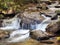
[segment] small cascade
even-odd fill
[[[45,18],[42,22],[38,23],[36,21],[32,24],[33,23],[29,24],[26,24],[22,23],[22,29],[26,29],[35,30],[40,30],[45,31],[45,29],[49,23],[50,23],[51,19],[50,17],[47,17],[43,14],[40,15],[43,16]]]
[[[21,29],[19,30],[14,31],[10,34],[10,38],[6,41],[10,43],[13,42],[18,42],[23,41],[29,37],[29,30],[25,30]]]
[[[45,31],[45,29],[49,23],[50,23],[51,19],[50,17],[45,17],[47,16],[41,15],[46,19],[44,20],[39,24],[36,25],[36,30],[40,30]]]
[[[45,31],[45,29],[50,22],[51,18],[49,17],[47,17],[43,15],[40,16],[43,16],[45,18],[41,23],[37,23],[37,21],[36,21],[32,24],[33,23],[29,24],[26,24],[22,23],[21,22],[21,19],[20,19],[16,17],[12,18],[13,19],[8,19],[4,20],[3,25],[3,27],[0,27],[0,29],[5,30],[15,30],[11,32],[10,37],[7,41],[8,42],[18,42],[26,40],[25,39],[29,37],[29,32],[30,34],[29,30],[40,30]],[[20,22],[21,24],[20,26]]]
[[[22,25],[22,29],[19,28],[21,28],[20,25],[21,19],[20,19],[16,17],[15,17],[11,19],[4,19],[3,22],[3,27],[0,27],[1,30],[5,30],[12,31],[10,34],[10,37],[5,41],[10,43],[14,42],[18,42],[23,41],[29,37],[29,30],[24,30],[23,27],[23,23]],[[13,30],[14,30],[14,31],[13,32]]]
[[[0,29],[5,30],[15,30],[20,28],[20,24],[19,24],[21,21],[21,19],[15,18],[11,18],[13,19],[9,19],[3,20],[3,27],[0,27]]]

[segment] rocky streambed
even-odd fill
[[[3,34],[3,33],[0,33],[1,35],[4,35],[0,37],[4,39],[6,35],[8,36],[7,40],[5,40],[5,42],[4,42],[4,40],[2,40],[2,44],[4,45],[3,42],[6,43],[7,40],[10,40],[10,42],[13,42],[13,43],[10,43],[5,45],[33,45],[34,44],[34,45],[51,45],[51,44],[40,43],[41,40],[37,41],[39,37],[39,39],[42,39],[40,37],[48,37],[48,35],[53,34],[49,32],[53,32],[54,33],[56,29],[56,31],[58,31],[58,29],[60,29],[59,27],[59,23],[57,24],[57,23],[53,22],[53,24],[51,23],[52,20],[51,20],[51,17],[49,17],[47,16],[47,17],[44,14],[40,15],[40,12],[24,12],[24,13],[18,15],[18,16],[8,20],[8,19],[4,21],[3,23],[4,24],[3,27],[0,27],[1,30],[6,30],[9,31],[9,34],[10,34],[10,39],[9,39],[9,35],[8,34],[5,35],[5,33]],[[25,41],[21,42],[22,40],[24,40],[26,36],[27,37],[27,40],[25,40]],[[30,36],[31,33],[32,31],[33,34]],[[22,33],[22,37],[20,37]],[[14,43],[15,42],[17,41],[17,43]],[[52,24],[50,25],[50,23]],[[54,45],[53,43],[52,45]],[[31,37],[31,38],[28,38]],[[21,19],[19,20],[19,19]],[[46,27],[48,27],[46,28]],[[59,28],[57,29],[57,28]],[[13,29],[11,30],[11,29]],[[34,36],[32,37],[32,36]],[[15,37],[17,37],[15,38]],[[34,38],[32,39],[32,38]],[[55,27],[54,27],[55,26]],[[10,32],[11,31],[11,32]],[[47,33],[48,32],[48,33]],[[50,34],[49,34],[50,33]],[[4,38],[3,37],[4,37]],[[34,40],[35,39],[35,40]],[[52,39],[53,40],[53,39]],[[9,41],[8,42],[9,42]]]

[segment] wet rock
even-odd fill
[[[48,26],[47,25],[46,32],[56,35],[54,34],[59,35],[60,33],[60,21],[55,21],[51,22]]]
[[[14,12],[10,13],[6,13],[6,14],[2,12],[0,14],[0,19],[3,19],[12,18],[16,15],[20,13],[21,12],[15,12],[17,13]]]
[[[39,12],[24,12],[21,16],[21,18],[23,22],[24,23],[28,23],[26,24],[37,22],[41,22],[45,19],[44,18],[42,15],[41,17]]]
[[[39,41],[44,40],[46,40],[50,38],[50,36],[53,36],[51,35],[50,35],[46,32],[44,32],[40,30],[33,30],[35,31],[31,31],[30,34],[31,38],[35,39]]]
[[[7,31],[0,30],[0,39],[5,39],[10,37],[9,32]]]
[[[58,15],[54,15],[51,19],[52,20],[57,20],[58,19]]]

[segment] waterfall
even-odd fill
[[[30,24],[30,28],[31,30],[35,30],[36,28],[36,26],[37,22],[34,23],[36,24]]]
[[[40,15],[43,16],[45,18],[41,23],[37,23],[36,20],[34,24],[30,24],[30,29],[33,30],[40,30],[45,31],[45,29],[50,22],[51,22],[51,18],[49,17],[47,17],[43,14]]]
[[[20,29],[20,25],[21,19],[20,19],[15,16],[14,18],[10,19],[4,19],[3,22],[3,27],[0,27],[0,29],[5,30],[9,30],[10,31],[11,29],[12,33],[11,31],[10,36],[6,41],[6,42],[10,43],[14,42],[18,42],[23,41],[29,37],[29,30],[27,30],[23,29],[23,25],[25,24],[22,24],[22,29]],[[13,30],[15,31],[12,31]]]
[[[13,17],[15,18],[9,19],[4,19],[3,22],[3,27],[0,27],[0,29],[5,30],[15,30],[20,28],[20,25],[21,19],[17,18]]]
[[[5,27],[0,27],[0,29],[5,30],[10,30],[13,32],[10,33],[10,37],[8,38],[6,42],[10,42],[8,43],[14,42],[18,42],[23,41],[29,37],[29,30],[27,30],[23,29],[23,23],[22,25],[22,29],[20,29],[20,24],[21,20],[18,18],[14,17],[14,18],[7,20],[9,19],[4,20],[3,26]],[[11,30],[15,30],[13,31]]]
[[[21,23],[21,19],[20,19],[16,17],[15,17],[11,19],[4,19],[3,22],[3,27],[0,27],[0,29],[5,30],[15,30],[10,33],[10,36],[7,41],[8,42],[18,42],[23,41],[27,38],[29,37],[29,32],[30,34],[29,29],[36,30],[40,30],[45,31],[45,29],[50,22],[50,18],[43,15],[42,15],[45,19],[39,24],[35,21],[36,22],[32,24],[28,24]],[[23,28],[27,25],[27,29],[25,31],[25,28]],[[20,22],[22,26],[20,29]]]

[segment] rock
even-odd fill
[[[54,15],[51,19],[52,20],[57,20],[58,19],[58,15]]]
[[[54,34],[59,35],[60,31],[60,21],[55,21],[51,22],[48,26],[47,25],[46,32],[56,35]]]
[[[51,35],[46,32],[44,32],[40,30],[33,30],[35,31],[31,31],[30,34],[31,38],[41,41],[42,40],[46,40],[53,36],[54,35]]]
[[[7,31],[0,30],[0,39],[5,39],[10,37],[9,32]]]
[[[28,23],[26,24],[37,22],[39,22],[37,21],[42,22],[44,19],[44,17],[40,16],[40,13],[38,12],[24,12],[21,16],[23,23]]]

